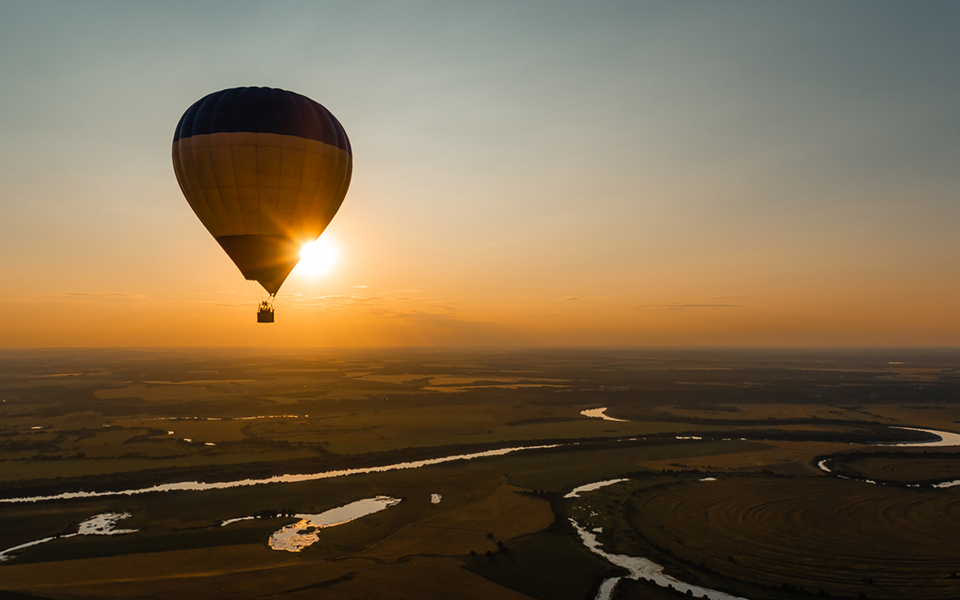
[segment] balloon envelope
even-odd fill
[[[301,244],[316,240],[334,217],[347,192],[352,172],[352,152],[346,133],[335,117],[321,105],[300,94],[278,89],[250,87],[221,90],[199,100],[184,113],[176,129],[172,149],[174,169],[183,193],[195,213],[247,279],[257,281],[271,294],[275,294],[298,261]]]

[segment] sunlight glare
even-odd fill
[[[297,268],[303,275],[310,277],[318,277],[329,273],[339,260],[339,251],[336,245],[328,238],[321,238],[313,242],[306,243],[301,247],[300,258]]]

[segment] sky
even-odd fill
[[[960,2],[861,1],[483,2],[64,2],[0,0],[0,265],[6,308],[0,331],[1,347],[170,346],[340,347],[417,346],[540,347],[741,346],[960,346],[960,25]],[[354,151],[353,184],[323,238],[339,248],[339,261],[327,275],[311,278],[296,270],[278,295],[276,324],[256,324],[256,295],[192,212],[178,188],[170,156],[174,128],[185,109],[208,93],[236,86],[270,86],[296,91],[325,105],[346,128]]]

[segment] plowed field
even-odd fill
[[[649,488],[633,493],[623,511],[637,531],[655,545],[673,555],[745,581],[755,581],[771,587],[801,586],[812,592],[824,589],[834,595],[865,595],[870,598],[960,598],[960,579],[950,576],[960,569],[960,489],[913,490],[828,478],[764,478],[732,477],[710,482],[692,481]]]

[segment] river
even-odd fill
[[[899,447],[949,447],[960,446],[960,434],[937,430],[908,427],[895,427],[893,428],[924,432],[939,436],[941,440],[930,442],[911,442],[884,444],[878,444],[876,445]]]
[[[877,446],[900,447],[953,447],[960,446],[960,434],[938,430],[926,429],[907,427],[896,427],[894,428],[909,430],[926,432],[940,437],[939,441],[921,442],[887,443],[879,443],[873,445]],[[941,489],[960,486],[960,479],[956,480],[946,481],[930,485],[932,487]],[[818,467],[823,471],[827,473],[832,473],[832,471],[827,465],[830,459],[829,458],[818,461]],[[875,484],[875,481],[867,479],[860,480],[868,483]],[[920,487],[920,484],[909,484],[910,487]],[[847,477],[837,476],[841,478],[847,479]]]
[[[224,482],[179,482],[119,491],[69,492],[52,495],[0,499],[0,503],[18,503],[112,496],[130,496],[140,494],[173,491],[201,491],[278,483],[292,483],[421,467],[454,461],[499,456],[521,451],[562,447],[571,444],[546,444],[541,445],[512,447],[373,467],[337,470],[305,474],[288,474],[258,479],[246,479]],[[273,534],[270,544],[273,549],[297,551],[315,542],[317,530],[331,526],[327,521],[336,510],[358,515],[349,520],[393,506],[401,500],[384,496],[378,496],[316,515],[296,515],[301,521],[286,527]],[[664,587],[669,585],[683,592],[689,591],[695,596],[706,596],[712,600],[746,600],[722,592],[685,583],[663,573],[663,567],[647,559],[606,553],[594,533],[587,531],[571,518],[573,525],[587,548],[614,564],[629,569],[629,579],[647,578]],[[113,524],[120,519],[129,517],[129,513],[104,513],[82,523],[78,532],[58,537],[72,537],[78,535],[110,535],[135,531],[113,529]],[[935,430],[904,427],[897,428],[928,432],[940,437],[940,441],[891,444],[884,444],[889,446],[943,447],[960,445],[960,434]],[[616,479],[597,482],[577,487],[564,497],[577,498],[582,494],[627,480]],[[620,576],[603,581],[596,600],[609,600]],[[0,552],[0,561],[7,560],[10,552],[50,541],[57,537],[48,537],[8,549]],[[614,421],[623,421],[604,415],[605,407],[583,411],[584,416]],[[933,487],[944,488],[960,485],[959,480],[937,484]],[[249,519],[254,517],[241,517],[224,521],[222,525]],[[825,460],[819,463],[819,467],[826,472],[830,472]],[[438,503],[441,496],[434,494],[431,500]],[[700,439],[695,437],[681,438],[677,439]]]
[[[86,492],[88,491],[66,492],[60,494],[0,499],[0,503],[17,503],[111,496],[129,496],[148,493],[176,491],[202,491],[278,483],[294,483],[362,474],[377,473],[396,470],[409,469],[455,461],[500,456],[519,451],[554,448],[571,444],[550,444],[542,445],[514,447],[491,450],[467,454],[457,455],[371,467],[337,470],[306,474],[288,474],[259,479],[246,479],[223,482],[199,482],[195,481],[161,484],[142,488],[114,491]]]
[[[272,549],[298,552],[319,540],[319,530],[351,522],[360,518],[380,511],[400,503],[401,499],[383,496],[359,500],[318,514],[297,514],[293,516],[300,521],[285,526],[273,533],[267,543]],[[116,535],[136,532],[136,529],[116,529],[117,521],[131,517],[131,513],[101,513],[79,524],[77,532],[58,536],[50,536],[22,544],[0,551],[0,562],[9,560],[14,552],[58,539],[87,535]],[[237,522],[256,519],[254,515],[223,520],[220,526],[227,526]]]
[[[591,551],[615,565],[626,569],[631,573],[625,577],[635,580],[641,578],[650,580],[662,587],[670,586],[683,593],[689,592],[696,597],[706,596],[712,600],[747,600],[722,592],[686,583],[663,573],[663,567],[646,558],[607,553],[602,548],[602,544],[597,538],[599,527],[590,532],[571,517],[570,521],[578,533],[583,544]],[[940,440],[932,442],[920,442],[889,444],[874,444],[881,445],[903,447],[939,447],[960,446],[960,434],[936,430],[902,427],[896,428],[927,432],[939,436]],[[567,498],[580,498],[582,494],[622,482],[628,479],[616,479],[600,481],[580,486],[563,496]],[[595,600],[610,600],[617,584],[622,577],[612,577],[602,582]],[[606,409],[600,408],[580,413],[592,417],[610,419],[603,414]],[[946,488],[960,485],[960,479],[932,485],[938,488]],[[818,463],[819,468],[828,473],[831,472],[824,459]],[[699,481],[716,481],[711,477],[706,477]],[[869,480],[864,480],[870,483],[876,483]]]
[[[77,532],[63,535],[46,537],[9,548],[0,552],[0,562],[9,560],[13,552],[48,542],[57,539],[88,535],[117,535],[136,532],[136,529],[115,529],[117,521],[131,517],[131,513],[100,513],[80,523]]]
[[[663,567],[646,558],[619,554],[611,554],[602,549],[602,543],[597,539],[598,527],[592,533],[571,517],[570,521],[578,533],[583,544],[592,552],[602,557],[612,564],[627,569],[630,573],[626,578],[636,580],[642,578],[652,581],[662,587],[671,587],[683,593],[689,593],[698,598],[706,597],[712,600],[746,600],[746,599],[723,592],[686,583],[663,573]],[[623,577],[619,576],[603,580],[595,600],[610,600],[617,584]],[[628,479],[618,479],[599,482],[579,487],[564,497],[568,498],[579,498],[580,494],[625,481]]]

